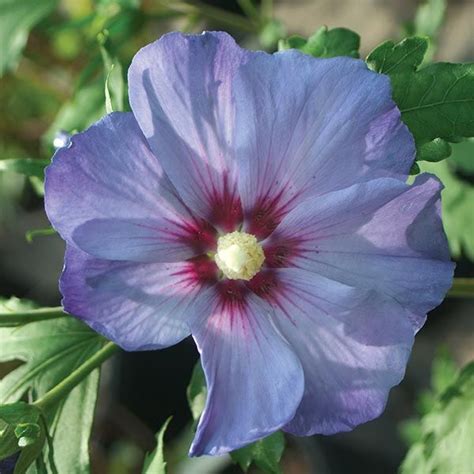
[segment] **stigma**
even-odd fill
[[[260,270],[265,258],[263,250],[255,236],[244,232],[235,231],[219,237],[217,244],[217,250],[214,258],[218,267],[227,278],[234,280],[240,279],[245,280],[251,280]]]

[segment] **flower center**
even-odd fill
[[[247,233],[235,231],[219,237],[217,244],[217,251],[214,258],[216,263],[219,268],[228,279],[234,279],[251,280],[260,270],[265,258],[263,250],[255,236]]]

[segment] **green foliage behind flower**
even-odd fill
[[[183,1],[97,0],[0,0],[0,68],[2,115],[0,119],[0,173],[25,175],[25,183],[41,193],[43,172],[54,150],[53,143],[59,132],[73,133],[83,130],[107,112],[129,109],[125,76],[133,54],[144,44],[179,24],[185,31],[202,30],[207,23],[248,38],[259,48],[284,50],[293,48],[318,58],[341,56],[360,57],[360,35],[348,29],[320,27],[308,39],[297,35],[286,38],[285,25],[273,17],[268,2],[240,1],[242,14],[231,13],[205,4]],[[77,459],[77,472],[90,472],[88,445],[98,387],[99,370],[92,370],[71,390],[64,393],[60,404],[48,405],[41,410],[35,405],[104,348],[105,341],[76,320],[65,316],[60,309],[44,310],[29,302],[13,299],[0,302],[0,362],[21,359],[24,363],[0,380],[0,460],[20,452],[16,474],[23,472],[32,464],[49,472],[67,472],[70,458]],[[372,71],[390,76],[394,98],[416,142],[418,167],[435,174],[443,181],[443,216],[452,256],[474,260],[474,141],[474,64],[435,63],[436,45],[443,41],[439,33],[446,7],[445,0],[428,0],[418,11],[413,21],[406,26],[407,39],[385,41],[371,52],[365,60]],[[459,373],[448,359],[439,359],[434,370],[433,391],[423,397],[424,409],[421,419],[405,426],[412,445],[401,469],[402,474],[474,472],[472,449],[474,418],[474,367],[471,362]],[[246,471],[253,464],[265,472],[277,474],[285,443],[283,433],[278,433],[232,453],[232,459]],[[195,424],[204,408],[206,388],[202,370],[198,363],[187,392]],[[146,460],[144,473],[166,472],[164,436],[168,421],[157,436],[157,448]],[[36,233],[49,235],[52,229]],[[31,403],[20,401],[26,397]]]

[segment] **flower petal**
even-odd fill
[[[175,344],[191,334],[187,321],[195,316],[194,308],[205,292],[206,285],[199,279],[191,262],[175,263],[154,263],[144,264],[97,259],[68,244],[65,259],[65,266],[60,282],[60,289],[63,296],[63,305],[66,311],[83,320],[91,327],[126,350],[145,350],[158,349]]]
[[[295,209],[286,217],[272,236],[264,243],[265,251],[272,254],[272,249],[290,244],[292,254],[281,266],[296,266],[348,285],[364,289],[372,289],[387,297],[394,299],[412,314],[413,322],[417,330],[423,323],[427,312],[440,304],[451,284],[454,265],[449,258],[449,252],[439,213],[441,185],[437,179],[429,175],[420,175],[412,187],[391,179],[379,179],[357,185],[307,201]]]
[[[363,61],[348,58],[316,59],[295,51],[287,51],[273,55],[255,54],[237,71],[234,89],[236,99],[235,142],[237,159],[239,163],[239,187],[248,232],[264,237],[270,233],[286,213],[308,196],[319,195],[382,176],[405,180],[415,155],[413,138],[400,118],[400,113],[391,98],[390,82],[388,77],[369,71]]]
[[[208,388],[208,396],[205,409],[199,423],[196,435],[190,450],[190,455],[210,454],[217,455],[234,450],[270,434],[285,425],[293,416],[302,396],[304,383],[301,366],[292,350],[275,329],[269,318],[270,307],[262,300],[249,293],[243,301],[231,303],[223,303],[219,297],[213,301],[211,307],[211,315],[204,324],[197,324],[193,329],[193,336],[200,351]]]
[[[190,257],[196,254],[195,237],[199,231],[199,225],[183,204],[147,144],[132,114],[128,113],[115,113],[107,116],[84,132],[73,137],[71,146],[57,150],[52,163],[46,170],[45,197],[46,211],[51,222],[65,240],[100,258],[145,261],[171,261]]]
[[[390,388],[399,383],[403,376],[414,338],[414,330],[403,308],[394,300],[383,298],[375,292],[368,292],[350,287],[303,270],[291,268],[275,270],[279,286],[268,300],[274,307],[278,327],[300,359],[304,370],[305,382],[305,393],[294,419],[283,429],[297,435],[330,434],[349,430],[380,415],[385,406]]]
[[[179,33],[170,33],[139,51],[134,58],[129,71],[129,89],[131,106],[143,132],[177,190],[187,204],[202,217],[221,227],[229,226],[229,214],[235,212],[241,218],[240,203],[236,192],[235,171],[233,160],[234,107],[232,97],[232,78],[236,70],[249,54],[240,48],[227,33],[205,33],[200,35],[186,35]],[[223,205],[227,213],[222,212]]]

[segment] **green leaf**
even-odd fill
[[[86,129],[105,114],[103,81],[97,79],[96,81],[78,90],[75,94],[73,98],[62,106],[50,127],[44,136],[45,141],[51,145],[58,132],[62,130],[71,133]]]
[[[28,38],[30,30],[41,20],[53,11],[59,0],[0,0],[0,43],[1,47],[0,62],[0,77],[8,70],[16,66]]]
[[[324,25],[314,34],[306,40],[305,38],[297,36],[290,37],[286,40],[281,40],[279,46],[279,50],[296,49],[315,57],[327,58],[339,56],[348,56],[358,58],[359,56],[360,37],[354,32],[348,29],[342,28],[335,28],[330,30]]]
[[[194,420],[196,423],[204,410],[207,394],[207,392],[205,376],[199,359],[194,368],[190,382],[187,389],[187,395],[189,406]]]
[[[367,56],[366,60],[369,67],[376,72],[386,74],[397,74],[405,72],[414,72],[422,62],[428,47],[428,39],[421,37],[407,38],[396,44],[392,41],[386,41],[377,47]]]
[[[442,206],[443,224],[447,235],[451,253],[454,257],[459,258],[464,255],[474,262],[474,220],[473,218],[474,186],[454,174],[450,169],[449,165],[451,162],[444,161],[437,163],[419,162],[422,171],[435,174],[443,182],[444,186],[442,193]],[[453,155],[450,160],[456,161],[459,144],[453,145]]]
[[[94,418],[94,412],[96,403],[99,380],[99,369],[92,373],[67,396],[56,408],[49,411],[46,418],[52,440],[52,446],[47,448],[47,457],[52,456],[58,472],[70,472],[73,466],[75,474],[90,474],[89,440]]]
[[[403,119],[419,144],[439,138],[453,142],[459,137],[467,137],[474,136],[474,64],[460,64],[436,63],[415,72],[391,75],[394,99],[401,111]]]
[[[41,415],[39,409],[23,402],[19,402],[0,406],[0,419],[7,425],[0,434],[0,459],[4,459],[20,451],[20,455],[16,463],[14,473],[17,474],[24,474],[41,453],[45,440],[45,435],[44,430],[39,423]]]
[[[263,471],[270,474],[278,474],[282,473],[279,463],[285,448],[285,439],[283,433],[277,432],[269,436],[256,442],[230,453],[233,460],[246,472],[252,463],[253,463]]]
[[[98,37],[102,58],[104,64],[105,78],[105,108],[107,113],[124,110],[124,104],[125,84],[123,76],[123,70],[121,64],[118,59],[111,54],[108,39],[108,32],[104,30]]]
[[[452,151],[451,145],[444,140],[437,138],[430,142],[427,142],[417,146],[417,160],[421,161],[425,161],[436,162],[441,161],[445,159],[451,155]]]
[[[420,420],[421,440],[411,447],[401,467],[400,474],[455,473],[464,473],[473,472],[474,464],[474,459],[472,455],[472,441],[474,437],[474,362],[470,362],[461,372],[454,382],[450,384],[438,398],[433,409]]]
[[[63,317],[57,319],[35,322],[14,328],[0,328],[0,361],[21,360],[25,363],[5,376],[0,382],[0,403],[19,401],[25,394],[35,401],[55,386],[102,347],[105,340],[79,321],[71,317]],[[97,369],[87,377],[84,381],[74,388],[66,399],[48,409],[45,414],[48,430],[53,439],[54,457],[58,472],[71,472],[85,474],[90,472],[89,462],[88,445],[97,391],[99,373]]]
[[[449,142],[458,142],[460,137],[474,137],[474,64],[462,64],[436,63],[417,70],[423,60],[428,44],[427,39],[422,37],[413,37],[404,40],[397,44],[390,41],[383,43],[372,51],[366,59],[370,68],[377,72],[390,75],[394,100],[401,111],[403,120],[415,138],[417,149],[417,160],[438,161],[448,157],[450,152]]]
[[[151,453],[146,456],[142,473],[145,474],[166,474],[166,464],[163,451],[164,445],[164,435],[169,424],[171,420],[171,417],[166,420],[156,437],[157,443],[156,449]]]
[[[50,161],[48,160],[25,158],[19,158],[17,159],[4,159],[0,160],[0,172],[13,172],[27,176],[34,176],[39,178],[43,178],[44,174],[44,168],[50,164]]]

